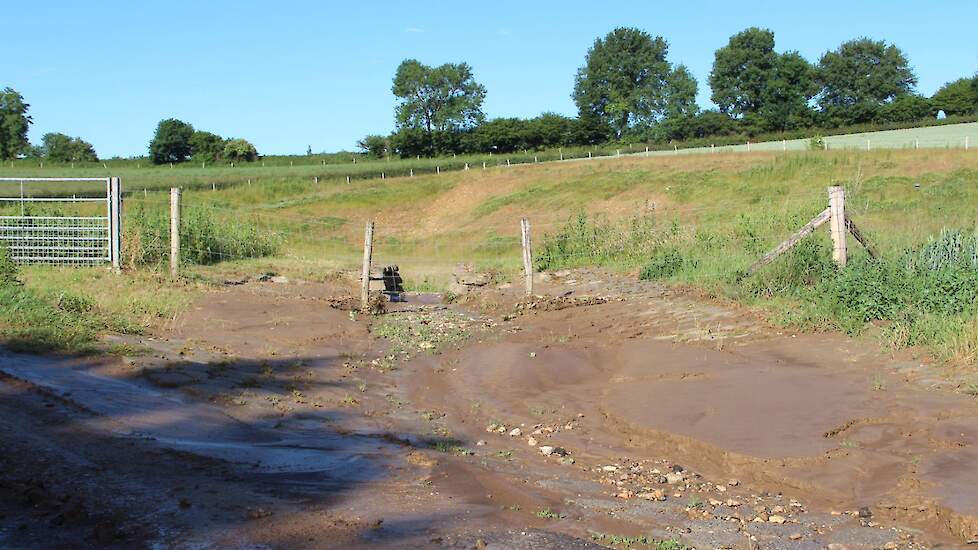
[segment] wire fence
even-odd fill
[[[365,223],[376,222],[373,256],[375,266],[398,265],[413,286],[442,286],[461,263],[483,270],[516,271],[522,268],[519,216],[514,216],[511,223],[499,222],[499,217],[446,227],[434,228],[400,218],[387,220],[383,217],[345,219],[311,216],[268,209],[267,203],[233,206],[214,203],[207,193],[186,194],[180,207],[182,223],[179,253],[184,264],[202,265],[256,259],[263,266],[302,266],[314,270],[326,268],[355,269],[360,263]],[[694,240],[710,230],[713,218],[730,217],[731,211],[723,204],[699,205],[646,203],[624,211],[572,215],[538,212],[530,218],[537,267],[549,269],[593,265],[630,267],[647,262],[661,246]],[[146,264],[162,265],[168,260],[169,242],[167,219],[169,199],[161,194],[135,194],[126,200],[129,213],[141,207],[158,213],[150,239],[140,233],[139,223],[129,217],[127,240],[157,251]],[[780,237],[785,227],[825,207],[825,195],[814,191],[777,197],[777,220],[769,220],[772,204],[764,204],[766,216],[757,216],[756,224],[768,223],[769,241]],[[727,262],[705,259],[700,268],[724,276],[732,272]],[[748,264],[751,256],[746,253],[742,262]]]

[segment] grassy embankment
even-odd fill
[[[527,214],[533,224],[538,268],[598,265],[695,286],[767,311],[774,322],[812,329],[862,330],[868,321],[878,321],[888,341],[896,345],[924,345],[945,360],[974,365],[978,329],[974,313],[975,268],[968,256],[973,239],[963,236],[963,253],[956,253],[954,238],[920,251],[943,228],[974,231],[978,193],[978,156],[972,150],[770,153],[614,159],[473,171],[356,182],[328,181],[315,185],[308,178],[286,176],[232,189],[186,191],[186,213],[208,210],[220,239],[226,222],[237,224],[236,236],[213,247],[218,251],[267,238],[270,256],[187,271],[205,277],[211,272],[273,270],[316,276],[334,268],[356,266],[365,219],[378,221],[375,263],[399,263],[414,287],[438,287],[447,282],[451,267],[460,260],[514,274],[519,265],[518,218]],[[741,280],[738,276],[753,260],[824,208],[828,184],[846,185],[848,212],[885,256],[883,263],[870,263],[852,240],[853,264],[840,275],[831,264],[827,238],[823,230],[757,276]],[[150,192],[127,199],[127,244],[136,230],[160,236],[167,194]],[[141,223],[133,213],[138,207],[153,223]],[[32,287],[34,277],[34,267],[20,276]],[[166,258],[158,254],[145,264],[155,265]],[[204,257],[204,263],[226,258],[219,254]],[[251,255],[246,247],[226,256]],[[99,285],[88,285],[87,293],[98,292]],[[36,273],[63,273],[39,268]],[[150,276],[125,275],[124,280]]]
[[[576,146],[537,150],[527,150],[495,154],[469,154],[437,158],[401,159],[396,157],[379,159],[356,153],[342,153],[284,156],[268,156],[256,161],[233,164],[228,162],[206,163],[190,162],[153,166],[147,158],[110,159],[93,162],[57,163],[35,159],[19,159],[0,163],[0,177],[122,177],[126,192],[139,193],[176,187],[188,189],[240,186],[259,183],[280,183],[304,179],[346,181],[347,175],[354,181],[382,177],[395,177],[461,170],[467,165],[474,169],[482,169],[483,163],[489,168],[558,160],[636,154],[671,154],[675,151],[692,153],[713,152],[710,147],[715,145],[718,151],[745,151],[745,142],[752,142],[754,151],[808,150],[811,136],[834,136],[825,140],[831,149],[864,149],[870,137],[874,148],[912,148],[916,144],[923,148],[954,148],[963,146],[965,136],[970,136],[973,142],[978,142],[978,128],[974,125],[975,117],[953,117],[948,119],[886,124],[870,124],[828,129],[811,128],[788,132],[750,136],[746,135],[714,136],[667,143],[610,143],[593,146]],[[45,193],[76,191],[86,186],[74,185],[67,191],[65,185],[46,186],[34,185],[29,188]],[[9,184],[0,184],[1,191]]]

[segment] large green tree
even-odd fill
[[[191,124],[171,118],[160,121],[157,127],[154,137],[149,146],[149,151],[152,162],[158,164],[173,162],[182,162],[192,155],[192,149],[191,140],[195,131]]]
[[[765,101],[759,112],[764,129],[768,131],[784,131],[809,126],[814,122],[815,113],[811,106],[811,101],[819,90],[816,71],[813,65],[795,51],[789,51],[779,55],[766,95]]]
[[[771,30],[752,27],[732,36],[727,45],[716,51],[714,64],[709,77],[712,93],[711,98],[725,114],[746,118],[753,123],[759,123],[763,130],[776,130],[781,131],[807,125],[812,115],[809,103],[818,91],[815,71],[811,64],[796,52],[791,51],[780,54],[775,51],[775,37]]]
[[[931,98],[933,107],[938,110],[942,110],[949,116],[957,115],[962,116],[978,114],[978,77],[974,78],[963,78],[944,84]]]
[[[28,128],[32,121],[31,117],[27,114],[29,106],[18,92],[8,87],[0,91],[0,159],[11,159],[23,153],[27,153],[30,147],[27,136]]]
[[[716,51],[713,67],[709,76],[709,82],[712,92],[711,99],[719,108],[721,112],[739,115],[759,112],[764,105],[773,76],[777,66],[778,56],[774,50],[775,45],[774,34],[770,30],[751,27],[732,36],[727,45]]]
[[[42,156],[53,161],[60,162],[85,161],[97,161],[98,157],[92,145],[78,137],[73,137],[60,133],[47,133],[42,138],[42,144],[40,150]]]
[[[822,88],[819,103],[824,110],[857,108],[862,111],[875,109],[903,95],[909,94],[917,83],[917,79],[904,53],[894,45],[866,38],[861,38],[844,42],[836,50],[827,52],[822,56],[818,64],[819,78]]]
[[[466,63],[448,63],[435,67],[427,66],[414,59],[407,59],[400,64],[394,77],[392,92],[398,100],[395,110],[396,123],[399,128],[419,129],[428,133],[452,131],[473,127],[485,119],[481,109],[486,93],[485,87],[476,82],[471,66]]]
[[[361,151],[375,158],[382,158],[386,156],[389,150],[388,138],[386,136],[373,134],[372,135],[368,135],[358,141],[357,146]]]
[[[698,88],[698,83],[685,65],[679,64],[671,71],[666,81],[667,89],[665,111],[666,118],[687,118],[695,116],[699,110],[696,100]]]
[[[638,29],[621,27],[615,29],[603,37],[596,39],[586,56],[584,65],[577,72],[573,96],[582,120],[596,120],[608,126],[619,139],[630,133],[645,130],[662,121],[670,111],[689,111],[695,104],[695,81],[683,65],[673,69],[667,58],[669,44],[662,38]]]
[[[190,153],[194,161],[201,162],[214,162],[220,159],[224,149],[226,142],[221,136],[210,132],[198,130],[193,132],[190,138],[189,143],[191,149]]]

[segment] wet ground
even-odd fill
[[[379,547],[514,548],[651,547],[670,539],[695,548],[918,548],[963,546],[978,537],[978,406],[975,399],[944,389],[941,373],[908,353],[884,354],[876,344],[839,336],[778,333],[747,312],[665,287],[587,270],[545,276],[537,290],[548,298],[522,299],[510,289],[481,288],[450,306],[420,296],[373,318],[345,310],[336,298],[352,291],[346,283],[250,283],[207,294],[166,333],[121,341],[134,349],[124,360],[0,354],[0,468],[0,547],[141,546],[191,548]]]

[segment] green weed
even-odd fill
[[[535,516],[542,519],[560,519],[564,517],[563,515],[548,508],[539,510],[535,514]]]
[[[625,548],[644,547],[654,550],[689,550],[689,547],[683,545],[678,541],[674,539],[664,540],[655,540],[654,538],[642,535],[642,536],[633,537],[601,533],[592,533],[591,539],[602,544]]]

